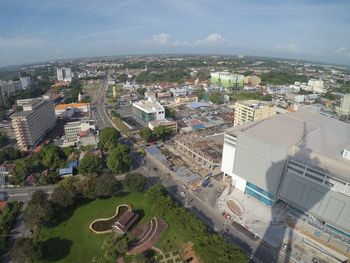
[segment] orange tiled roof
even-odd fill
[[[91,104],[88,103],[72,103],[68,104],[59,104],[55,106],[55,110],[62,110],[70,107],[73,108],[88,106]]]

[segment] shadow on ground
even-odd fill
[[[59,237],[54,237],[44,241],[43,258],[45,260],[50,262],[57,261],[58,261],[64,258],[70,253],[71,247],[73,243],[71,240],[63,239]]]

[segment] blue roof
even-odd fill
[[[63,168],[59,169],[59,176],[61,176],[69,174],[73,174],[73,167],[66,167],[68,168]]]
[[[149,154],[151,154],[153,156],[158,160],[164,163],[168,162],[167,161],[167,158],[163,155],[157,146],[148,146],[150,147],[146,147],[145,151]]]
[[[67,166],[68,167],[77,167],[78,165],[78,161],[72,161],[68,163]]]
[[[195,130],[205,129],[205,126],[203,124],[199,123],[199,124],[194,125],[191,127]]]
[[[188,103],[189,107],[193,109],[195,109],[205,107],[212,107],[212,104],[205,102],[190,102],[192,103]]]

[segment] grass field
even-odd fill
[[[123,203],[128,203],[132,205],[132,208],[143,215],[142,222],[148,222],[153,215],[150,211],[147,203],[144,198],[143,194],[139,193],[132,193],[134,194],[123,195],[106,199],[97,200],[87,203],[81,205],[75,209],[68,210],[57,219],[56,225],[43,228],[40,235],[41,239],[45,242],[44,257],[41,262],[91,262],[95,258],[101,258],[103,255],[103,251],[101,248],[103,241],[109,234],[99,235],[92,233],[89,229],[90,223],[95,219],[102,217],[109,217],[113,215],[117,206]]]

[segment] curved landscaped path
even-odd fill
[[[167,223],[162,219],[158,217],[153,217],[150,222],[149,226],[147,227],[146,234],[142,235],[142,236],[138,242],[134,244],[132,248],[130,249],[128,253],[131,254],[136,254],[141,253],[147,250],[152,248],[155,243],[156,243],[164,229],[166,229],[167,225]]]

